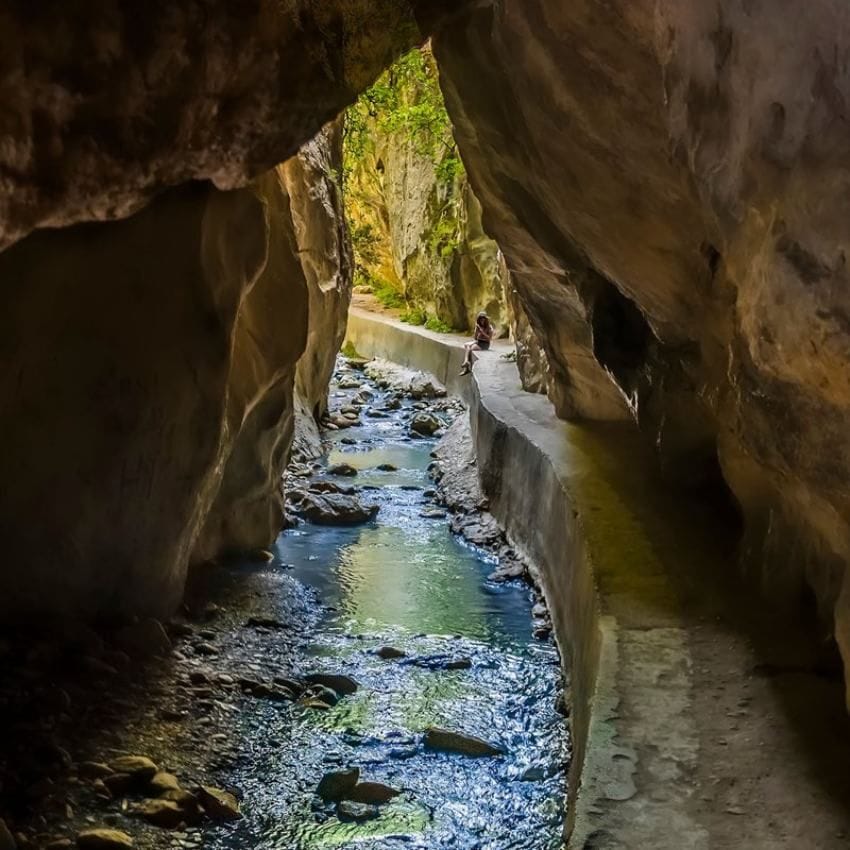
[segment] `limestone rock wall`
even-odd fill
[[[327,412],[328,385],[334,368],[336,355],[344,339],[352,286],[352,260],[340,183],[342,168],[342,118],[329,124],[294,156],[280,167],[280,173],[289,193],[295,236],[306,282],[309,300],[309,316],[306,348],[297,365],[295,386],[296,398],[296,437],[303,453],[315,454],[320,446],[316,422]]]
[[[506,0],[477,6],[433,40],[455,133],[473,186],[486,212],[485,225],[507,256],[518,298],[545,352],[550,368],[550,393],[563,416],[635,420],[659,450],[666,472],[694,486],[711,485],[722,474],[744,516],[743,559],[769,592],[794,603],[812,594],[825,624],[835,627],[845,659],[850,658],[850,440],[846,426],[850,404],[850,292],[845,256],[850,230],[847,212],[850,157],[846,109],[850,92],[850,7],[836,0],[757,2],[726,0],[719,2]]]
[[[191,551],[267,543],[274,518],[271,465],[280,455],[291,414],[291,383],[306,336],[307,295],[291,229],[287,229],[288,199],[275,174],[269,174],[254,187],[225,193],[197,183],[170,192],[127,220],[34,233],[0,255],[0,356],[9,367],[0,371],[0,395],[4,400],[0,462],[0,529],[6,553],[0,575],[0,619],[42,612],[119,616],[130,613],[164,614],[178,604]]]
[[[400,293],[409,312],[436,318],[451,328],[470,329],[482,309],[505,331],[509,322],[505,299],[508,272],[497,244],[486,235],[481,220],[481,208],[461,167],[437,86],[437,70],[429,50],[423,47],[420,59],[408,59],[408,73],[388,71],[381,79],[378,89],[368,103],[364,143],[356,155],[347,151],[347,200],[361,282]]]
[[[0,10],[0,55],[4,56],[0,92],[3,144],[0,148],[0,245],[8,245],[34,228],[63,226],[79,221],[112,219],[130,214],[163,188],[206,178],[223,190],[242,186],[293,154],[348,103],[400,52],[420,42],[437,18],[459,8],[457,0],[191,0],[185,2],[109,0],[95,4],[48,3],[8,0]]]

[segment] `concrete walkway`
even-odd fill
[[[744,587],[737,570],[733,540],[728,539],[724,522],[709,507],[686,503],[657,480],[653,461],[631,428],[568,424],[556,419],[547,398],[522,392],[515,365],[501,356],[511,347],[500,344],[480,356],[471,378],[458,378],[464,338],[433,333],[355,308],[349,318],[349,339],[362,355],[383,357],[432,373],[468,402],[484,489],[513,543],[536,564],[571,681],[574,751],[570,806],[570,848],[700,848],[825,848],[850,848],[850,735],[840,679],[823,668],[813,630],[778,617]]]

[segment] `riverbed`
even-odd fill
[[[270,552],[195,570],[183,610],[166,628],[152,621],[138,624],[143,653],[115,650],[115,637],[80,624],[62,624],[60,636],[10,633],[4,641],[0,704],[6,733],[0,761],[6,815],[20,832],[22,849],[70,847],[82,829],[119,829],[140,849],[278,850],[428,848],[554,850],[562,845],[569,744],[567,722],[557,709],[562,684],[558,654],[551,639],[538,640],[532,633],[533,588],[519,581],[493,583],[494,558],[452,536],[447,515],[436,503],[428,470],[439,435],[415,439],[409,425],[414,415],[435,413],[447,425],[458,408],[451,400],[415,400],[344,369],[348,389],[332,388],[333,408],[347,407],[358,392],[372,393],[353,427],[324,432],[323,456],[309,466],[301,462],[302,482],[355,488],[360,498],[378,506],[376,517],[360,525],[339,527],[300,523],[282,533]],[[191,803],[202,785],[232,794],[240,809],[238,819],[184,816],[158,801],[157,819],[146,815],[157,792],[143,782],[113,784],[108,765],[123,755],[143,756],[168,773]],[[361,809],[355,817],[314,793],[325,773],[359,768],[361,781],[382,783],[399,794],[386,803]],[[439,727],[485,740],[503,754],[478,758],[427,749],[422,740],[427,727]],[[357,689],[315,701],[302,687],[311,674],[345,675]],[[357,474],[338,479],[329,470],[344,462]]]

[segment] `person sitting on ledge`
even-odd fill
[[[474,359],[473,352],[489,349],[495,330],[485,311],[478,314],[474,331],[474,341],[465,344],[465,356],[463,365],[460,372],[461,375],[466,375],[470,373]]]

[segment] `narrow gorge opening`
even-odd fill
[[[3,57],[0,163],[0,516],[0,850],[368,847],[546,848],[845,848],[850,832],[850,727],[839,663],[850,657],[847,405],[849,376],[845,110],[850,84],[836,57],[847,51],[850,11],[826,0],[784,5],[657,1],[649,11],[628,0],[323,0],[41,4],[7,0],[0,18]],[[478,313],[490,315],[494,336],[459,375]]]

